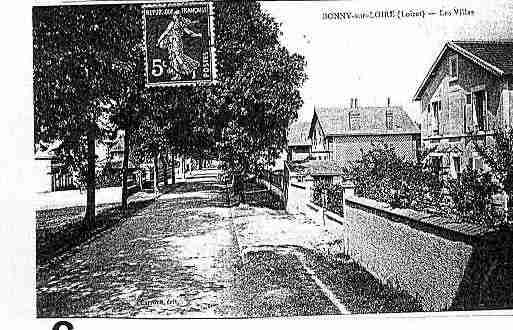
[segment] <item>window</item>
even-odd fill
[[[431,158],[431,162],[432,168],[435,173],[439,174],[441,173],[442,165],[442,157],[440,156],[432,156]]]
[[[386,118],[386,129],[388,130],[392,130],[393,128],[393,113],[391,111],[387,111],[385,116]]]
[[[349,115],[349,126],[350,130],[359,130],[360,128],[360,113],[356,112],[350,112]]]
[[[474,157],[473,162],[473,169],[476,170],[483,170],[483,159],[482,161],[481,157]]]
[[[449,69],[450,77],[453,79],[457,79],[458,77],[458,59],[456,54],[455,56],[451,56],[449,59]]]
[[[480,90],[472,93],[473,98],[473,117],[475,129],[476,127],[478,131],[484,131],[485,129],[486,99],[487,99],[485,90]]]
[[[441,108],[441,101],[434,101],[436,102],[432,102],[431,107],[433,111],[432,110],[432,115],[433,125],[432,123],[433,130],[433,134],[435,135],[439,135],[439,125],[440,127],[439,119],[439,115]]]
[[[461,172],[461,159],[458,155],[457,157],[453,157],[453,166],[455,177],[459,177],[459,176]]]

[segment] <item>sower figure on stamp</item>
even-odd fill
[[[166,29],[161,35],[158,40],[158,47],[168,50],[169,65],[167,69],[169,74],[174,74],[174,79],[179,78],[183,75],[192,75],[195,79],[195,71],[199,66],[199,62],[184,53],[183,38],[184,33],[189,35],[192,37],[201,37],[201,34],[193,32],[189,27],[196,22],[182,16],[179,9],[173,11],[172,17],[173,17]]]

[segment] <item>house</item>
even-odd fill
[[[106,147],[106,152],[104,158],[96,162],[97,169],[102,174],[98,183],[99,187],[116,186],[121,186],[123,168],[124,150],[124,132],[119,130],[117,137],[113,140],[103,141]],[[139,170],[129,159],[128,166],[128,171],[127,178],[129,186],[135,185],[138,181]]]
[[[108,184],[113,185],[121,185],[122,170],[124,155],[124,131],[119,131],[117,136],[114,140],[108,141],[104,141],[108,147],[107,155],[104,159],[97,162],[97,165],[103,169],[104,175],[108,177]],[[150,186],[154,176],[154,163],[152,159],[136,166],[129,159],[128,166],[128,180],[129,186],[137,184],[144,186]],[[171,166],[166,166],[163,162],[164,157],[162,154],[158,161],[157,165],[159,171],[158,176],[159,182],[163,182],[165,177],[171,180],[172,170]],[[180,157],[175,157],[175,176],[178,177],[183,176],[183,170],[186,165],[185,159],[182,164]],[[167,164],[170,165],[171,161],[168,156],[167,160]],[[168,169],[166,175],[164,173],[164,168]],[[186,164],[190,167],[190,161]]]
[[[287,160],[290,161],[303,160],[309,157],[311,152],[311,142],[309,138],[309,134],[310,122],[298,122],[291,125],[288,130],[287,139]]]
[[[473,147],[471,135],[475,135],[480,140],[487,143],[491,142],[491,136],[494,130],[513,127],[513,41],[452,41],[445,44],[415,93],[414,100],[420,101],[423,119],[422,128],[422,139],[425,146],[433,150],[430,155],[433,166],[446,173],[456,177],[463,168],[469,166],[477,169],[485,167],[483,161]]]
[[[75,189],[76,187],[74,180],[73,174],[65,168],[57,155],[57,150],[61,145],[62,141],[54,141],[53,143],[47,144],[39,143],[36,147],[36,152],[34,156],[35,163],[36,188],[36,192],[50,192],[64,190]]]
[[[312,158],[319,160],[329,160],[336,161],[343,166],[347,166],[356,161],[361,159],[363,153],[373,148],[374,145],[385,144],[393,147],[398,155],[406,160],[415,161],[420,142],[420,130],[401,106],[392,106],[389,98],[385,106],[371,106],[359,107],[357,98],[352,98],[349,107],[315,107],[308,137],[312,140]]]

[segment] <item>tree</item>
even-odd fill
[[[130,64],[130,59],[126,57],[126,42],[134,37],[134,25],[130,23],[134,6],[62,6],[58,7],[33,7],[34,72],[35,143],[58,140],[62,142],[59,151],[65,163],[84,175],[87,188],[86,220],[88,225],[93,225],[95,218],[95,142],[111,132],[112,126],[108,125],[110,113],[115,105],[112,96],[118,94],[120,83]]]
[[[216,24],[218,71],[219,84],[208,92],[207,108],[215,109],[217,151],[225,171],[233,177],[234,183],[240,183],[239,193],[243,201],[244,179],[251,174],[258,174],[277,158],[286,145],[286,135],[288,126],[297,116],[297,111],[303,105],[299,90],[306,78],[304,71],[305,63],[303,57],[297,54],[290,54],[287,49],[280,45],[279,37],[281,33],[278,24],[269,15],[262,11],[260,4],[255,2],[228,3],[216,3]]]
[[[480,142],[478,137],[474,135],[474,144],[475,148],[490,168],[494,176],[499,182],[503,191],[505,192],[507,200],[507,219],[511,219],[513,214],[513,129],[506,130],[502,129],[495,132],[491,144],[487,144]]]
[[[124,147],[122,169],[122,185],[121,206],[124,211],[128,206],[128,169],[129,162],[132,136],[134,131],[137,130],[142,119],[149,110],[145,103],[146,101],[146,92],[144,82],[144,51],[142,43],[139,39],[132,40],[133,44],[127,47],[127,54],[130,66],[128,66],[122,81],[120,81],[120,87],[116,96],[118,103],[116,110],[111,119],[117,126],[117,128],[124,131],[123,140]],[[139,36],[143,34],[140,28],[140,14],[131,17],[131,21],[127,24],[131,24],[134,26],[132,30],[135,36]]]
[[[146,116],[142,117],[141,121],[137,127],[133,132],[133,153],[136,154],[139,159],[146,161],[153,160],[154,172],[154,189],[156,193],[158,189],[158,181],[159,173],[158,160],[161,153],[166,145],[166,139],[162,125],[156,122],[156,115],[160,112],[156,109],[161,105],[151,92],[146,95],[146,105],[155,111],[149,112],[148,111]]]

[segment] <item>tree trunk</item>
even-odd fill
[[[168,183],[168,156],[167,151],[161,154],[161,159],[163,166],[163,173],[164,185],[167,185]]]
[[[246,203],[246,197],[245,199],[244,188],[245,190],[244,184],[243,177],[239,175],[238,175],[234,177],[234,182],[235,188],[239,196],[239,202],[242,203]]]
[[[95,160],[96,162],[95,147],[95,130],[94,123],[91,123],[87,134],[87,170],[86,183],[87,187],[86,212],[85,216],[86,224],[89,228],[93,228],[95,221],[95,201],[96,177],[95,173],[96,171],[96,167]]]
[[[513,214],[513,193],[512,191],[508,191],[505,195],[506,199],[506,222],[511,222],[513,219],[512,220]]]
[[[121,204],[122,210],[126,211],[128,208],[128,162],[129,158],[130,138],[130,130],[126,128],[124,136],[124,149],[123,153],[122,174],[122,185]]]
[[[159,174],[158,163],[158,154],[156,151],[154,154],[154,181],[153,179],[154,185],[154,192],[157,193],[158,193],[158,178]]]
[[[171,168],[171,175],[172,183],[174,186],[176,182],[175,165],[175,154],[173,150],[171,153],[171,160],[170,164]]]

